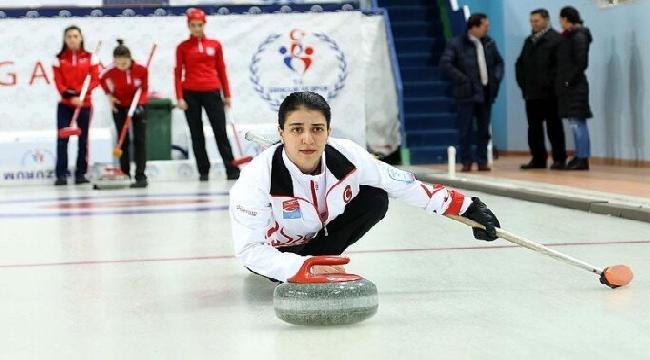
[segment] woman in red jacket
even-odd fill
[[[82,106],[77,121],[77,125],[82,131],[78,138],[78,148],[75,175],[75,184],[83,184],[89,182],[85,177],[88,165],[88,133],[92,109],[91,94],[93,89],[99,85],[98,76],[99,66],[96,57],[84,49],[84,42],[80,28],[76,26],[70,26],[64,30],[64,42],[61,50],[56,57],[53,67],[55,84],[61,96],[58,106],[57,117],[57,128],[61,129],[70,125],[74,113],[77,106]],[[58,138],[57,141],[56,180],[55,185],[66,185],[68,173],[68,138]],[[90,84],[83,102],[80,98],[83,83],[87,75],[91,76]]]
[[[205,13],[199,9],[190,9],[187,13],[188,26],[191,34],[190,38],[180,43],[176,50],[175,85],[179,108],[184,110],[191,134],[193,149],[201,181],[207,181],[210,167],[209,159],[206,152],[202,118],[202,108],[205,109],[214,133],[215,139],[226,169],[227,179],[231,180],[239,178],[239,169],[232,165],[233,157],[231,147],[226,134],[225,114],[224,107],[230,107],[230,92],[221,43],[217,40],[205,38],[204,27],[206,20]]]
[[[138,104],[132,118],[134,145],[135,150],[134,159],[136,164],[135,181],[130,187],[141,188],[147,187],[148,183],[145,173],[146,163],[145,143],[146,133],[146,112],[145,105],[147,101],[148,85],[148,71],[146,67],[133,61],[129,48],[124,45],[122,40],[118,40],[118,45],[113,52],[114,64],[103,72],[100,79],[102,87],[108,96],[118,134],[118,137],[126,120],[128,111],[138,87],[142,89]],[[130,176],[129,136],[126,136],[121,149],[120,165],[123,173]]]

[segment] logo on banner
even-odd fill
[[[285,201],[282,203],[283,209],[283,219],[298,219],[302,217],[299,203],[297,199],[292,199],[290,200]]]
[[[290,39],[289,46],[281,46],[279,49],[280,54],[282,54],[284,59],[284,63],[290,70],[301,75],[305,74],[309,69],[312,63],[312,55],[314,54],[314,50],[312,46],[308,46],[303,43],[303,39],[306,34],[301,30],[295,29],[290,32],[289,37]]]
[[[292,92],[301,91],[311,91],[319,93],[329,101],[336,98],[345,86],[348,73],[348,66],[345,54],[334,39],[324,33],[312,33],[299,29],[293,29],[286,34],[274,33],[266,37],[253,53],[249,69],[251,82],[256,93],[276,111],[284,98]]]
[[[37,166],[54,165],[54,156],[52,152],[48,150],[42,149],[30,149],[24,153],[22,159],[21,164],[24,166]]]

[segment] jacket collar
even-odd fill
[[[283,157],[283,144],[276,148],[272,158],[271,171],[271,181],[270,194],[273,196],[283,196],[294,197],[293,181],[290,172],[285,163]],[[326,169],[338,180],[343,178],[357,168],[340,152],[329,144],[326,145],[324,153]]]

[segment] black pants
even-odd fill
[[[545,144],[543,123],[546,121],[547,135],[552,147],[552,155],[554,162],[565,162],[567,157],[564,132],[561,119],[558,114],[557,101],[556,97],[546,99],[532,99],[526,101],[526,110],[528,121],[528,141],[533,163],[541,165],[546,165],[548,154]]]
[[[92,107],[82,107],[77,120],[77,126],[81,129],[81,133],[78,137],[78,147],[75,174],[75,178],[80,179],[84,177],[87,171],[88,163],[88,140],[90,119]],[[59,138],[57,133],[57,155],[55,172],[56,178],[65,178],[69,175],[68,168],[68,138]],[[75,107],[73,107],[59,103],[57,110],[57,129],[61,129],[70,126],[73,115],[75,111]]]
[[[461,103],[457,104],[458,118],[458,124],[460,148],[460,156],[462,164],[469,164],[476,162],[481,165],[487,165],[487,146],[491,137],[489,131],[491,111],[492,106],[490,102],[484,103]],[[471,150],[473,130],[473,123],[475,117],[477,124],[476,155],[475,157]]]
[[[367,186],[361,186],[359,194],[347,204],[343,213],[338,216],[327,225],[328,235],[322,230],[307,244],[292,247],[278,248],[281,252],[290,252],[302,255],[341,255],[348,247],[356,242],[381,220],[383,219],[387,211],[389,202],[387,193],[383,190],[378,188]]]
[[[388,209],[389,202],[387,193],[381,189],[369,186],[360,186],[359,194],[346,205],[344,212],[334,219],[327,225],[328,235],[322,230],[307,244],[295,246],[277,248],[282,252],[289,252],[304,256],[309,255],[340,255],[351,245],[355,243],[384,217]],[[269,278],[269,280],[276,282],[281,282],[276,279]],[[258,275],[263,276],[249,269],[248,270]]]
[[[205,138],[203,130],[202,109],[205,109],[207,115],[214,134],[217,146],[228,174],[239,169],[232,165],[233,156],[230,144],[227,137],[226,128],[226,122],[223,101],[218,91],[208,92],[201,92],[184,90],[184,99],[189,107],[185,112],[192,140],[193,151],[196,159],[197,167],[199,174],[206,175],[209,173],[210,163],[205,146]]]
[[[141,114],[134,114],[131,125],[132,129],[134,150],[134,160],[136,165],[135,180],[146,180],[145,170],[146,166],[146,111]],[[131,159],[130,152],[130,137],[128,132],[121,147],[122,153],[120,160],[120,166],[123,173],[130,176],[130,163]],[[118,139],[128,114],[128,107],[117,106],[118,111],[113,113],[113,119],[117,129]]]

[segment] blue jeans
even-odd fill
[[[460,152],[460,156],[462,164],[470,164],[475,161],[480,165],[487,165],[487,146],[491,137],[489,129],[490,125],[491,103],[462,103],[457,105],[457,124],[459,132]],[[477,122],[476,156],[472,153],[471,148],[473,131],[473,123],[475,117]]]
[[[590,155],[590,139],[586,119],[582,118],[566,118],[571,127],[574,139],[575,155],[578,158],[588,158]]]

